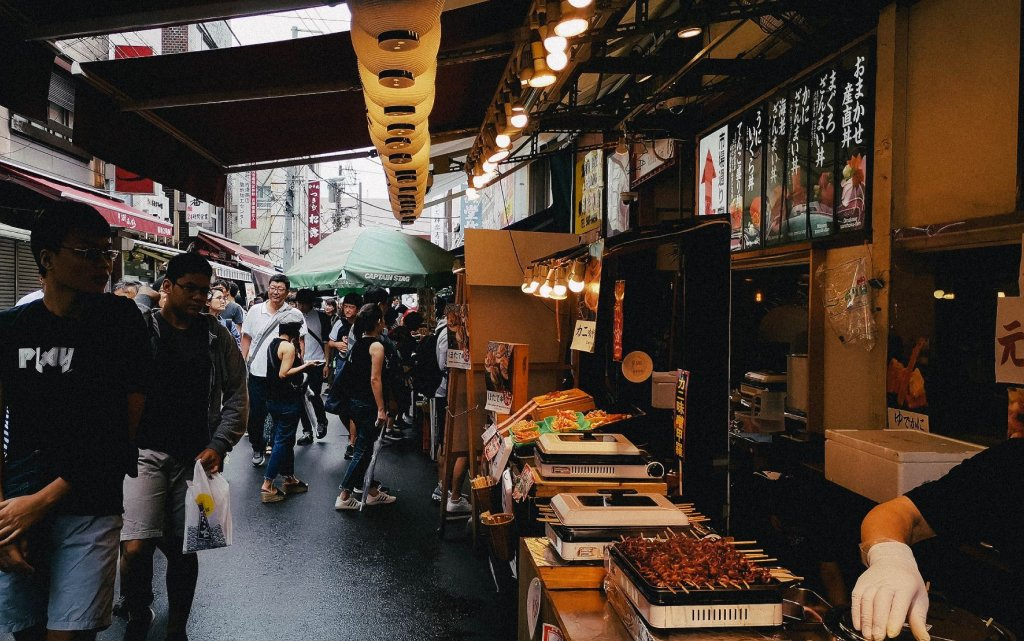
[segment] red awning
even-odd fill
[[[200,231],[197,237],[197,239],[233,256],[241,263],[250,267],[256,267],[273,268],[273,264],[269,261],[239,244],[222,236],[205,231]]]
[[[55,180],[46,178],[0,163],[0,179],[17,184],[54,200],[67,200],[83,203],[92,207],[104,217],[112,226],[169,238],[173,238],[173,225],[134,208],[124,203],[59,182]]]

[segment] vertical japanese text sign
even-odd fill
[[[250,190],[249,213],[249,229],[257,229],[257,202],[258,198],[257,175],[256,171],[252,171],[249,176]]]
[[[311,248],[315,246],[319,243],[321,235],[320,189],[320,181],[311,181],[308,186],[308,209],[307,213],[308,223],[308,243]]]
[[[251,191],[250,177],[250,173],[244,173],[237,176],[238,196],[236,205],[238,229],[242,229],[249,228],[251,199],[255,199]]]
[[[685,455],[686,419],[688,391],[690,372],[686,370],[679,370],[676,389],[676,394],[674,412],[674,432],[675,454],[680,461],[684,461]]]

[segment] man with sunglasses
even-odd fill
[[[245,366],[232,335],[215,317],[203,314],[210,291],[212,268],[207,260],[196,253],[181,253],[170,259],[160,291],[166,296],[162,309],[146,313],[154,359],[153,379],[137,441],[139,449],[138,477],[124,480],[124,524],[121,536],[121,590],[128,619],[124,641],[144,641],[154,616],[152,581],[154,552],[159,547],[167,560],[167,641],[187,641],[186,628],[198,577],[197,556],[182,554],[185,519],[185,494],[198,460],[210,475],[221,470],[224,457],[244,434],[248,407]]]
[[[248,438],[253,451],[252,462],[253,467],[262,466],[265,462],[266,439],[264,433],[264,425],[267,415],[267,348],[273,338],[277,337],[277,329],[284,311],[291,308],[286,301],[290,284],[289,278],[282,274],[276,274],[270,278],[267,294],[269,300],[254,305],[246,315],[242,328],[241,352],[248,368],[249,415],[248,420]],[[306,330],[304,322],[299,335],[304,339]]]
[[[39,214],[31,233],[31,249],[45,286],[43,299],[0,313],[0,415],[7,414],[5,439],[0,439],[0,633],[13,633],[16,641],[90,640],[111,623],[111,608],[122,519],[122,486],[125,475],[136,475],[137,452],[132,444],[145,401],[144,390],[152,370],[145,324],[134,302],[104,293],[118,251],[111,248],[110,226],[91,206],[63,201],[52,205]]]

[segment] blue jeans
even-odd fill
[[[279,475],[294,476],[294,451],[296,432],[302,408],[300,402],[288,402],[272,400],[267,400],[267,407],[274,421],[273,436],[273,447],[265,473],[265,479],[272,481]]]
[[[374,441],[378,438],[383,424],[378,426],[376,422],[377,412],[376,405],[353,399],[349,400],[349,411],[351,419],[356,423],[357,434],[352,457],[347,468],[341,485],[343,489],[351,491],[357,483],[361,484],[372,457]]]
[[[254,451],[262,452],[266,444],[264,436],[264,425],[267,414],[267,378],[249,375],[247,383],[249,402],[249,412],[247,428],[250,444]]]

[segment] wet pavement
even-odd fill
[[[382,449],[376,475],[399,498],[394,504],[368,507],[362,512],[335,512],[333,505],[347,461],[342,456],[347,439],[332,415],[327,439],[296,449],[296,474],[311,485],[308,493],[290,496],[282,503],[263,505],[257,497],[263,470],[251,467],[249,442],[243,437],[225,471],[231,486],[234,531],[232,547],[200,553],[200,581],[188,629],[190,640],[331,641],[380,638],[391,641],[448,640],[506,641],[515,638],[515,598],[510,592],[498,593],[489,570],[485,541],[474,551],[466,520],[450,522],[444,540],[437,535],[437,505],[429,499],[436,482],[436,466],[421,450],[418,435]],[[164,563],[157,552],[154,608],[158,614],[148,639],[162,641],[166,623],[166,598],[162,583]],[[101,641],[121,641],[125,623],[116,617],[112,627],[98,636]]]

